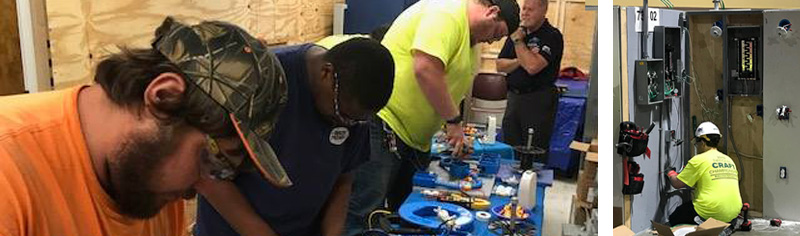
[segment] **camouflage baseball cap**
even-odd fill
[[[287,100],[287,82],[281,66],[275,55],[268,51],[265,45],[237,26],[225,22],[207,21],[196,25],[188,26],[168,17],[159,29],[153,47],[178,66],[187,77],[201,90],[225,110],[243,143],[249,158],[264,178],[274,185],[280,187],[291,186],[291,182],[273,150],[267,141],[282,109]]]

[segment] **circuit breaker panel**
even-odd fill
[[[663,83],[664,98],[669,99],[673,97],[678,97],[681,95],[682,83],[681,77],[683,69],[681,59],[682,55],[681,40],[681,28],[677,27],[656,26],[653,35],[653,57],[657,59],[662,59],[664,67],[664,85]]]
[[[636,100],[638,105],[646,105],[657,104],[663,102],[665,96],[664,89],[664,61],[661,59],[644,59],[640,60],[635,60],[634,76],[636,91]]]
[[[762,69],[762,51],[761,34],[761,26],[729,26],[727,29],[728,42],[727,46],[728,62],[728,93],[732,95],[760,95],[762,90]]]

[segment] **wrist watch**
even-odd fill
[[[460,113],[457,117],[450,119],[445,122],[448,124],[460,124],[462,122],[463,118],[461,114]]]

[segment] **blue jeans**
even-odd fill
[[[396,211],[412,191],[412,176],[418,170],[426,170],[430,162],[429,152],[423,152],[406,145],[400,138],[393,135],[393,131],[379,117],[375,116],[370,123],[370,160],[354,170],[354,180],[350,196],[345,236],[357,235],[366,230],[366,222],[369,213],[376,209],[384,207],[386,202],[390,211]],[[397,148],[395,152],[390,151],[388,141],[393,137]]]

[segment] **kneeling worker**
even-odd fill
[[[690,159],[688,163],[680,174],[673,170],[668,173],[671,185],[675,188],[682,188],[687,186],[695,188],[694,193],[694,198],[691,202],[687,202],[677,208],[669,217],[669,223],[673,226],[680,224],[696,224],[694,218],[699,215],[704,221],[711,218],[725,222],[730,222],[737,217],[742,207],[742,199],[739,191],[738,174],[735,164],[730,157],[718,151],[717,148],[721,135],[718,127],[710,122],[704,122],[698,126],[695,135],[697,149],[701,154],[697,155]]]

